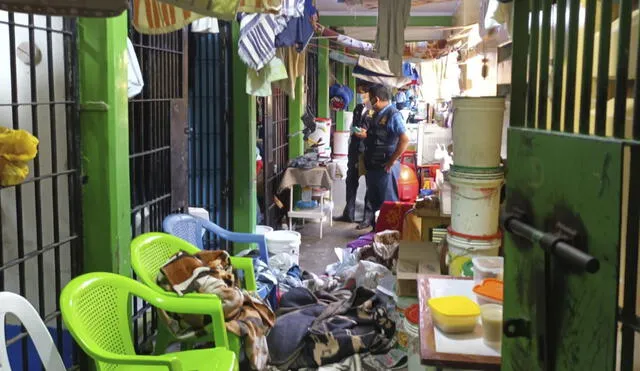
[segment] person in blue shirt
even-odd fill
[[[392,95],[391,91],[386,87],[381,85],[374,85],[369,90],[369,98],[373,109],[376,113],[366,132],[364,157],[365,161],[367,190],[367,198],[374,212],[379,210],[385,201],[398,201],[398,182],[400,171],[399,159],[409,144],[409,138],[406,133],[403,116],[390,102]],[[374,222],[373,217],[370,223],[373,227]]]

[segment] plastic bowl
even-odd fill
[[[464,296],[451,296],[430,299],[428,303],[431,310],[432,317],[437,327],[442,331],[446,333],[466,333],[473,332],[477,324],[480,313],[480,307],[472,300]]]

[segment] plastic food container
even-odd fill
[[[480,307],[472,300],[464,296],[450,296],[448,297],[431,298],[428,302],[432,315],[434,321],[440,330],[447,333],[466,333],[474,331],[480,315]]]
[[[480,284],[484,280],[490,278],[498,278],[503,270],[504,265],[504,261],[502,257],[473,257],[472,259],[474,274],[474,280],[476,285]]]
[[[503,294],[503,281],[494,278],[490,278],[482,281],[481,285],[476,285],[473,290],[477,297],[479,305],[488,304],[498,304],[502,305],[504,299]]]

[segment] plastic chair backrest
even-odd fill
[[[60,304],[64,322],[75,339],[84,350],[96,360],[112,354],[123,355],[135,355],[131,332],[131,318],[130,295],[143,296],[139,293],[155,294],[143,285],[126,277],[107,273],[94,273],[78,277],[65,286],[61,293]],[[98,361],[98,369],[108,369],[111,364]]]
[[[256,234],[231,232],[219,226],[211,221],[185,214],[173,214],[166,217],[163,222],[163,230],[171,235],[179,237],[201,249],[203,248],[203,244],[202,233],[203,229],[211,232],[217,236],[231,242],[257,244],[260,255],[260,259],[267,264],[269,263],[268,252],[267,250],[265,236]]]
[[[163,222],[163,231],[177,237],[178,237],[203,250],[203,237],[202,239],[203,223],[204,219],[194,217],[187,214],[173,214],[166,217]]]
[[[164,292],[166,290],[157,285],[156,279],[161,267],[173,256],[177,253],[181,251],[191,254],[197,254],[200,250],[196,247],[182,239],[168,234],[156,232],[141,235],[134,239],[131,244],[131,261],[132,267],[137,276],[144,284],[158,292]]]
[[[64,371],[66,369],[55,345],[48,329],[41,319],[34,307],[23,297],[14,293],[8,292],[0,292],[0,320],[2,325],[0,329],[0,371],[11,371],[6,342],[5,325],[6,315],[10,314],[16,317],[22,323],[34,344],[39,357],[45,370],[50,371]]]

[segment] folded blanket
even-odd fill
[[[266,367],[269,354],[266,339],[266,334],[275,322],[275,315],[268,306],[257,297],[250,293],[239,288],[228,253],[224,251],[202,251],[195,255],[190,255],[185,252],[180,252],[174,256],[162,267],[157,279],[158,284],[166,290],[182,295],[193,292],[217,295],[221,300],[225,318],[227,331],[243,338],[247,357],[253,369],[260,370]],[[173,332],[180,338],[196,335],[201,337],[205,332],[205,326],[210,323],[210,318],[200,315],[180,314],[161,312]]]

